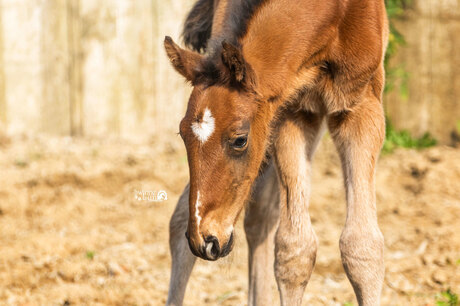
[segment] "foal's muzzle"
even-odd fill
[[[231,251],[233,247],[233,232],[230,236],[229,240],[221,247],[218,239],[214,236],[208,236],[204,238],[204,243],[195,248],[191,241],[187,231],[185,235],[188,241],[191,252],[196,256],[206,260],[213,261],[217,260],[218,258],[227,256]]]

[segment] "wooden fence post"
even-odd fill
[[[42,3],[42,11],[41,20],[42,28],[40,32],[40,42],[41,78],[42,98],[40,102],[40,111],[41,115],[40,122],[40,131],[46,134],[63,135],[70,135],[69,97],[68,76],[68,64],[69,56],[68,51],[67,28],[67,15],[66,0],[44,0]]]
[[[0,133],[5,133],[7,129],[7,107],[6,103],[5,82],[5,78],[4,55],[4,51],[3,28],[3,2],[4,1],[0,0]]]
[[[83,53],[81,39],[82,34],[81,29],[80,0],[72,0],[70,1],[66,1],[67,7],[67,33],[69,58],[68,71],[68,78],[69,102],[70,106],[69,110],[70,124],[70,132],[72,136],[82,136],[84,132],[83,129],[83,109],[82,96],[83,88],[82,69]]]
[[[395,22],[396,27],[402,34],[407,42],[405,46],[400,48],[395,57],[393,63],[403,68],[408,74],[407,84],[408,92],[407,98],[401,97],[397,88],[385,97],[387,113],[397,129],[407,129],[417,136],[429,131],[441,143],[447,144],[451,143],[451,133],[455,131],[460,123],[460,69],[460,41],[458,33],[460,32],[460,0],[413,0],[413,6],[407,11],[407,16]]]

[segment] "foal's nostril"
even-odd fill
[[[211,260],[215,260],[219,257],[220,253],[220,248],[218,240],[215,236],[210,236],[205,239],[205,252],[207,259]]]
[[[227,243],[223,245],[220,251],[220,257],[224,257],[228,255],[231,251],[233,247],[234,239],[234,237],[233,232],[232,232],[230,237]]]

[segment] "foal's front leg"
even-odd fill
[[[266,267],[273,265],[273,238],[279,214],[279,194],[276,175],[272,162],[264,170],[255,182],[254,195],[247,208],[245,216],[245,230],[249,248],[249,295],[248,299],[249,305],[265,305],[270,304],[271,291],[270,280],[273,276],[272,270]],[[196,258],[190,251],[185,235],[187,227],[189,214],[189,185],[187,185],[180,197],[170,222],[170,235],[169,239],[172,262],[171,276],[167,301],[166,305],[182,305],[188,280],[192,271]]]
[[[170,220],[169,237],[170,250],[172,261],[172,265],[168,296],[166,305],[175,306],[182,305],[188,280],[193,269],[196,258],[191,252],[187,241],[185,235],[187,227],[189,215],[189,184],[187,184],[177,204],[174,212]]]
[[[322,117],[314,114],[298,113],[286,119],[279,128],[278,136],[275,142],[275,154],[280,186],[280,219],[275,241],[275,272],[282,305],[300,305],[304,291],[313,269],[315,263],[317,247],[317,239],[311,224],[308,208],[308,203],[310,191],[310,178],[312,157],[320,137],[322,128]]]
[[[379,305],[384,275],[384,261],[383,257],[384,241],[377,222],[376,205],[374,182],[375,166],[384,137],[384,116],[381,102],[375,98],[369,98],[362,101],[349,112],[328,118],[328,125],[342,161],[347,198],[347,216],[345,226],[340,239],[340,247],[343,266],[354,289],[359,305]]]
[[[249,279],[248,302],[248,306],[264,305],[268,305],[272,304],[272,284],[274,277],[273,270],[266,267],[273,267],[274,259],[274,238],[276,231],[279,218],[279,187],[275,169],[272,161],[264,170],[255,183],[253,196],[246,209],[244,224],[245,231],[248,244],[249,266]]]

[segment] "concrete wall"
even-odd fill
[[[153,135],[177,133],[179,121],[183,114],[190,89],[169,65],[164,54],[162,43],[165,35],[170,35],[177,40],[185,14],[193,4],[192,0],[0,0],[0,129],[10,134],[35,134],[117,136],[133,138],[147,138]],[[409,95],[405,100],[394,91],[385,98],[387,113],[398,128],[406,128],[418,135],[428,130],[443,142],[449,142],[449,135],[460,118],[460,79],[459,75],[460,53],[460,0],[413,0],[414,7],[405,18],[396,24],[407,40],[407,44],[394,59],[396,65],[402,65],[409,74]]]

